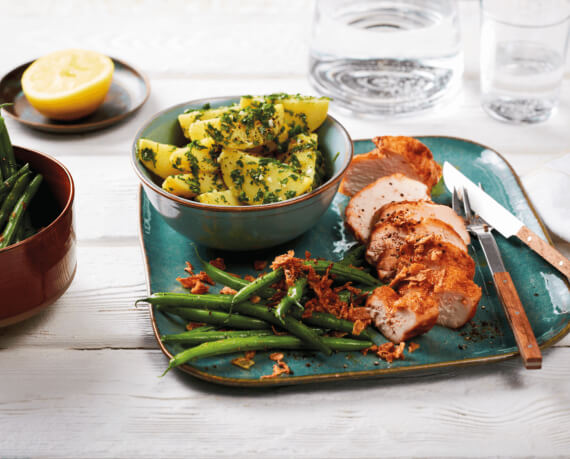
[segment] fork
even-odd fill
[[[542,362],[541,352],[530,324],[511,277],[505,267],[498,247],[492,232],[492,227],[477,215],[472,212],[467,191],[463,187],[461,200],[456,189],[454,189],[452,200],[452,208],[459,216],[462,202],[468,231],[478,239],[490,270],[496,290],[512,330],[524,364],[526,369],[540,369]]]

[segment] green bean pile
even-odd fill
[[[4,120],[0,115],[0,249],[25,239],[37,231],[32,227],[29,212],[26,212],[31,200],[37,192],[43,179],[41,174],[33,174],[30,170],[29,164],[25,164],[20,167],[16,161],[13,149]]]
[[[353,351],[366,349],[376,343],[385,341],[381,335],[370,327],[366,327],[359,335],[346,338],[324,336],[329,330],[352,334],[354,323],[328,313],[314,312],[308,317],[302,317],[304,308],[300,299],[307,299],[308,282],[306,277],[299,277],[276,306],[269,306],[262,301],[253,304],[251,297],[270,298],[277,292],[272,286],[284,277],[283,268],[278,268],[250,282],[244,279],[233,276],[210,263],[205,263],[195,251],[202,264],[204,272],[215,282],[238,291],[232,295],[158,292],[137,301],[151,304],[159,311],[177,316],[188,321],[207,324],[192,330],[177,334],[161,335],[162,343],[175,343],[188,348],[173,356],[163,376],[173,368],[197,359],[244,351],[278,349],[307,349],[319,351],[326,355],[331,355],[333,351]],[[357,268],[365,251],[361,245],[348,252],[341,262],[307,260],[303,263],[310,266],[318,273],[331,272],[337,282],[351,282],[366,294],[382,284],[374,277],[362,270]],[[341,301],[350,301],[350,291],[344,290],[339,293]],[[278,336],[273,330],[280,330]]]

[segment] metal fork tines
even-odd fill
[[[472,212],[467,191],[463,188],[461,200],[456,189],[453,193],[452,202],[453,210],[460,215],[462,206],[465,215],[465,219],[468,231],[473,235],[477,237],[492,275],[493,281],[499,298],[504,308],[508,320],[510,324],[522,358],[526,368],[531,369],[537,369],[541,367],[542,358],[539,347],[519,297],[511,277],[505,267],[497,244],[492,232],[492,228],[482,219]]]
[[[481,218],[473,213],[469,201],[468,193],[465,188],[462,189],[462,199],[468,231],[477,237],[480,243],[488,265],[492,273],[502,272],[506,272],[506,270],[495,239],[491,232],[492,228]]]

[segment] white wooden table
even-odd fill
[[[69,167],[77,185],[76,205],[79,270],[68,292],[45,312],[21,324],[0,330],[0,457],[360,457],[393,456],[566,456],[570,455],[570,337],[545,351],[542,371],[525,371],[518,359],[492,365],[377,380],[261,390],[241,390],[211,385],[176,371],[161,379],[157,378],[167,363],[154,339],[147,309],[134,307],[134,301],[145,294],[145,279],[137,232],[137,181],[129,162],[131,144],[138,128],[157,111],[184,101],[207,96],[277,92],[312,93],[306,79],[307,43],[310,9],[304,0],[139,1],[135,0],[88,2],[24,0],[0,0],[2,45],[0,74],[49,51],[73,46],[91,48],[127,61],[151,77],[152,97],[138,114],[119,126],[91,134],[62,136],[38,133],[7,120],[13,143],[52,154]],[[382,134],[437,134],[464,137],[491,146],[503,154],[521,176],[570,151],[570,80],[567,72],[559,114],[547,123],[522,128],[492,121],[480,108],[478,82],[478,2],[466,0],[460,3],[466,63],[463,91],[454,103],[428,115],[385,121],[365,121],[341,115],[337,116],[355,139]],[[558,241],[557,246],[568,254],[568,245]]]

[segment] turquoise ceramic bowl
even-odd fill
[[[317,131],[319,138],[319,146],[327,164],[329,180],[308,194],[277,203],[249,206],[219,206],[204,204],[175,196],[163,190],[153,176],[136,158],[136,143],[139,138],[146,138],[159,142],[181,146],[187,143],[178,124],[177,116],[189,108],[200,108],[207,103],[214,107],[232,104],[239,101],[239,97],[223,97],[197,100],[178,105],[165,110],[154,117],[138,132],[132,147],[132,162],[150,203],[173,229],[197,243],[213,248],[236,251],[261,249],[271,247],[291,240],[302,234],[315,225],[330,205],[338,189],[341,179],[353,156],[353,145],[347,130],[330,115]]]

